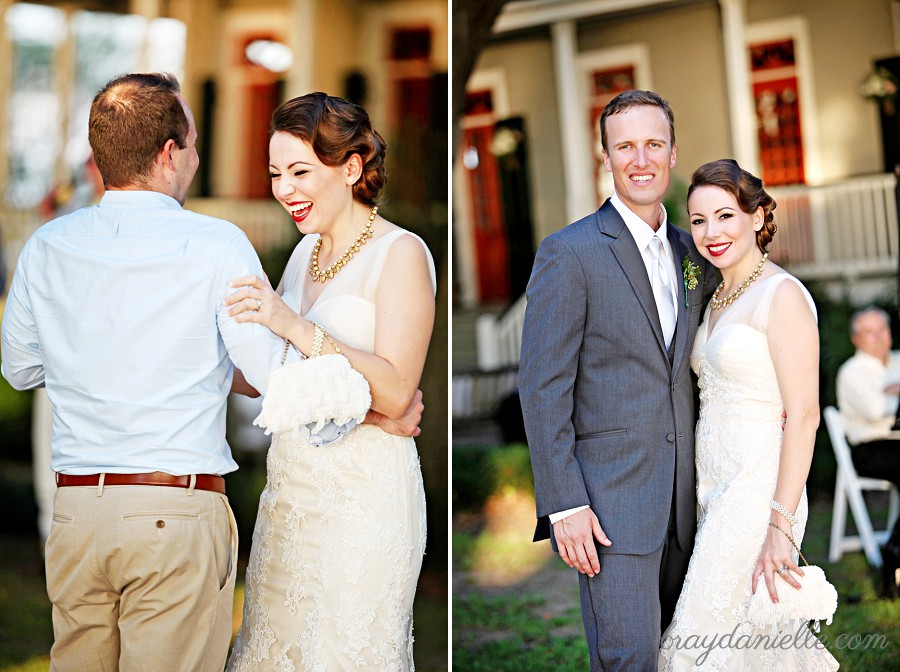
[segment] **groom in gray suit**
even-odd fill
[[[534,541],[549,538],[564,561],[580,572],[581,603],[593,670],[656,671],[661,630],[670,622],[685,574],[696,531],[694,452],[695,407],[688,359],[702,311],[715,285],[715,270],[698,253],[689,234],[668,223],[662,201],[676,157],[673,114],[667,102],[653,92],[630,90],[613,99],[601,115],[601,136],[605,169],[613,173],[615,193],[599,210],[547,237],[539,247],[528,289],[519,381],[521,399],[534,475],[538,523]]]

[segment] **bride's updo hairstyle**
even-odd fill
[[[695,187],[712,186],[720,188],[734,196],[742,211],[748,214],[754,214],[760,206],[763,210],[764,220],[762,228],[756,232],[757,246],[765,253],[777,230],[773,213],[777,203],[763,188],[762,182],[759,178],[744,170],[732,159],[721,159],[701,165],[693,174],[688,192],[688,200]]]
[[[310,144],[319,160],[324,164],[332,167],[342,165],[355,153],[359,155],[363,164],[361,176],[353,187],[353,194],[356,200],[368,206],[374,205],[386,181],[384,162],[386,144],[380,134],[372,128],[367,112],[360,106],[342,98],[316,92],[289,100],[278,107],[273,116],[270,129],[270,137],[277,132],[286,132]]]

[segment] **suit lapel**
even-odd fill
[[[672,248],[676,272],[678,295],[677,316],[673,360],[673,370],[677,371],[681,360],[691,346],[688,342],[690,315],[686,306],[685,284],[683,274],[682,260],[688,256],[688,249],[671,223],[667,227],[668,238]]]
[[[650,282],[643,259],[632,236],[618,212],[608,199],[597,212],[597,220],[601,233],[614,238],[610,248],[629,282],[647,318],[651,324],[659,346],[667,362],[669,361],[655,300]]]

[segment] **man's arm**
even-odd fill
[[[14,389],[21,390],[33,389],[44,385],[44,369],[36,325],[32,311],[26,274],[28,254],[31,246],[27,243],[19,258],[4,311],[2,323],[2,375]]]
[[[285,364],[299,361],[299,356],[293,347],[285,348],[285,340],[275,334],[263,325],[251,322],[239,323],[228,314],[228,308],[222,303],[218,308],[217,325],[228,353],[235,367],[241,371],[246,382],[261,394],[265,394],[269,372],[280,366],[286,349]],[[265,276],[258,258],[247,237],[241,234],[232,241],[220,274],[222,297],[238,289],[229,287],[230,280],[246,275]]]
[[[527,304],[523,330],[519,377],[520,397],[535,479],[538,517],[590,504],[582,473],[574,457],[575,435],[572,419],[574,404],[574,389],[586,315],[586,283],[578,260],[571,249],[556,236],[549,236],[539,246],[527,292]]]
[[[609,545],[596,516],[588,507],[590,502],[583,476],[574,455],[575,433],[572,421],[575,379],[584,335],[587,301],[587,284],[577,258],[571,249],[555,235],[543,241],[538,251],[528,289],[519,378],[520,395],[534,474],[538,518],[554,515],[553,532],[562,559],[571,566],[591,576],[600,570],[594,539]]]

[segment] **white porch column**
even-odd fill
[[[8,147],[7,130],[9,126],[8,105],[12,91],[12,65],[0,69],[0,98],[4,103],[0,108],[0,185],[6,185],[8,176]],[[7,64],[12,64],[13,51],[6,24],[6,13],[12,4],[12,0],[0,0],[0,63]],[[2,204],[5,188],[0,188],[0,204]]]
[[[162,15],[161,0],[129,0],[127,7],[128,13],[142,16],[150,20],[158,17]]]
[[[751,87],[749,60],[745,37],[746,0],[719,0],[722,20],[722,35],[726,68],[726,77],[729,100],[730,124],[734,157],[744,169],[754,174],[759,175],[759,156],[756,117]]]
[[[286,32],[288,44],[293,54],[293,61],[290,69],[287,74],[286,90],[290,97],[315,91],[314,84],[315,51],[317,30],[314,4],[313,0],[292,0],[290,9],[291,13],[291,23]]]
[[[564,21],[552,24],[551,29],[555,76],[566,195],[566,214],[568,223],[585,216],[596,209],[596,201],[593,189],[593,171],[590,151],[591,143],[588,133],[588,125],[585,118],[586,113],[579,96],[577,83],[576,46],[576,22]]]

